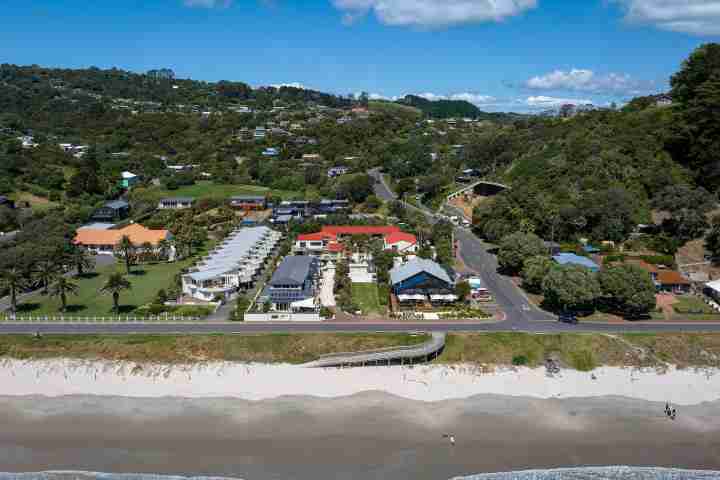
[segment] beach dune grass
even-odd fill
[[[589,371],[601,365],[622,366],[653,366],[665,363],[672,363],[680,366],[699,365],[714,365],[719,363],[715,355],[720,354],[720,334],[661,334],[639,335],[571,334],[542,335],[519,333],[500,333],[466,334],[458,333],[448,335],[445,351],[438,361],[446,363],[461,363],[466,362],[499,365],[526,365],[530,367],[542,366],[548,358],[557,361],[563,366],[582,371]]]
[[[276,334],[254,335],[125,335],[46,335],[39,339],[29,335],[16,335],[0,336],[0,356],[23,359],[73,358],[168,363],[188,363],[206,361],[225,361],[279,363],[302,363],[314,360],[323,354],[360,351],[416,344],[429,340],[427,336],[402,334],[343,334]]]

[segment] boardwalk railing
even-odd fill
[[[154,323],[158,322],[177,323],[191,323],[201,321],[202,317],[175,315],[164,315],[143,317],[126,315],[114,316],[76,316],[54,315],[0,315],[0,322],[7,323]]]
[[[361,352],[335,353],[321,356],[318,360],[304,364],[303,366],[311,368],[374,365],[388,365],[393,362],[402,364],[429,360],[436,357],[445,347],[446,333],[433,332],[430,340],[418,345],[393,347]]]

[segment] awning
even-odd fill
[[[716,281],[709,282],[705,284],[706,287],[714,291],[715,292],[720,293],[720,280],[714,280]]]
[[[315,308],[315,304],[313,296],[304,300],[296,302],[291,303],[291,307],[294,308],[309,308],[307,309]]]
[[[417,294],[401,294],[399,295],[398,296],[398,300],[402,302],[403,301],[423,301],[426,299],[425,295]]]
[[[430,295],[431,301],[455,301],[458,299],[456,295],[450,294],[446,294],[444,295]]]

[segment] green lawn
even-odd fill
[[[363,313],[381,313],[382,310],[380,306],[377,284],[372,283],[352,283],[352,301],[359,306]]]
[[[249,185],[216,184],[211,181],[200,181],[193,185],[185,186],[181,187],[176,190],[168,190],[160,187],[147,189],[146,192],[158,200],[167,197],[182,197],[205,198],[220,199],[224,200],[232,196],[247,195],[264,195],[271,191],[269,188]],[[273,190],[272,194],[280,197],[284,199],[295,199],[301,197],[301,193],[289,191],[277,190]]]
[[[166,264],[140,265],[132,268],[133,273],[126,277],[132,284],[132,289],[121,293],[120,300],[121,315],[127,314],[131,316],[136,308],[151,302],[160,289],[167,289],[171,284],[174,277],[183,268],[189,265],[188,261]],[[99,292],[109,275],[117,271],[122,273],[126,272],[123,265],[118,264],[100,268],[95,272],[82,278],[72,280],[78,284],[79,291],[77,296],[68,296],[68,311],[65,316],[111,316],[112,300],[111,295],[103,295]],[[43,295],[38,293],[23,300],[21,304],[19,315],[59,315],[59,299]]]

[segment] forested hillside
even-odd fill
[[[710,44],[696,50],[671,80],[672,105],[656,102],[654,98],[636,100],[620,111],[602,110],[580,114],[570,119],[546,119],[534,118],[486,131],[465,147],[464,164],[478,169],[485,175],[507,183],[511,190],[475,208],[474,220],[479,232],[493,241],[518,230],[535,232],[544,238],[566,241],[582,236],[597,240],[625,241],[638,224],[662,223],[652,239],[656,248],[670,252],[686,241],[703,235],[708,226],[707,215],[717,204],[717,191],[720,184],[720,45]]]

